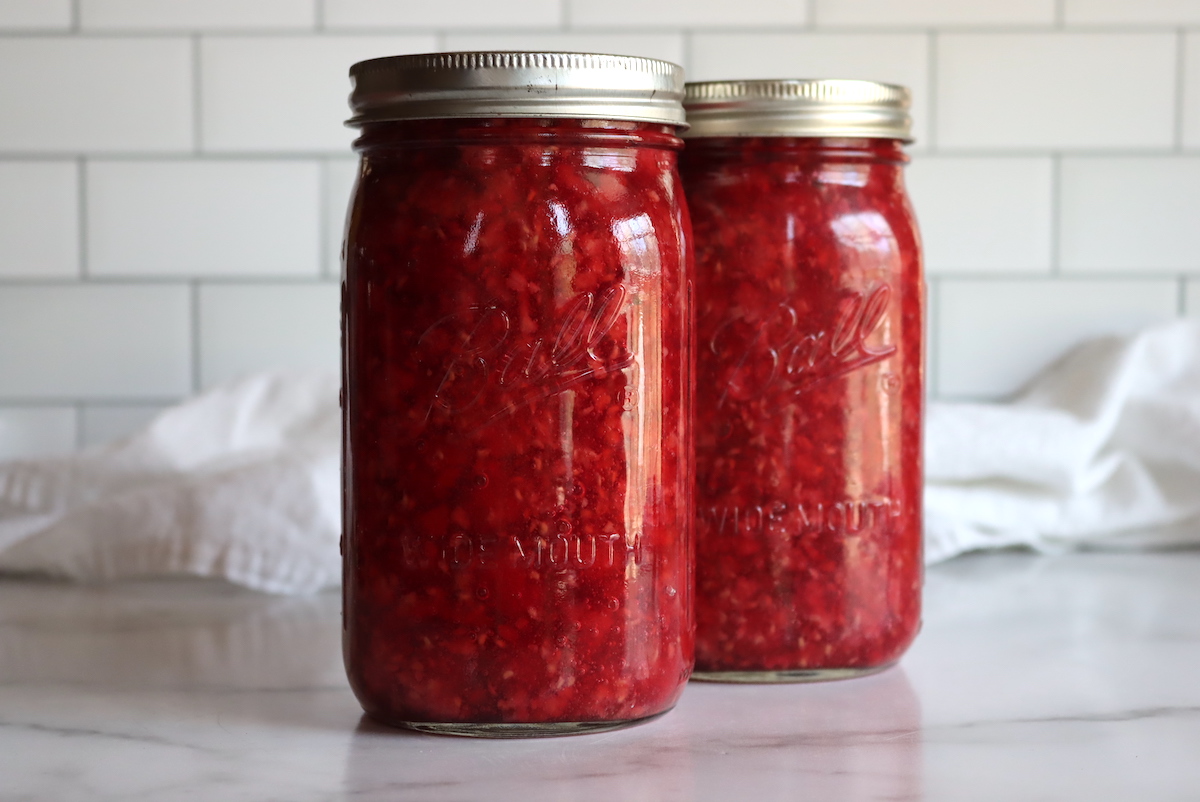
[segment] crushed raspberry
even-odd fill
[[[357,145],[365,157],[348,227],[345,297],[345,658],[353,687],[368,713],[387,721],[486,723],[622,721],[653,715],[672,707],[691,671],[692,637],[686,405],[689,401],[685,282],[688,226],[675,164],[679,143],[669,127],[629,123],[511,120],[435,120],[370,125]]]
[[[920,617],[923,364],[923,283],[917,235],[900,176],[905,157],[895,140],[752,138],[688,140],[682,167],[694,229],[697,321],[697,672],[775,671],[882,667],[896,660],[915,636]]]

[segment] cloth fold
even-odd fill
[[[229,383],[159,415],[144,430],[123,441],[66,457],[0,463],[0,571],[41,573],[92,581],[151,575],[185,574],[220,577],[260,590],[282,593],[309,593],[340,582],[340,527],[338,379],[326,373],[271,373]],[[1178,321],[1125,338],[1103,338],[1083,344],[1046,369],[1009,403],[933,403],[928,410],[926,448],[926,560],[933,563],[970,550],[1022,545],[1045,550],[1084,546],[1125,548],[1200,545],[1200,322]]]
[[[123,441],[60,458],[11,462],[0,466],[0,571],[35,572],[93,581],[152,575],[186,574],[219,577],[263,591],[304,594],[340,582],[339,414],[337,376],[319,373],[278,373],[258,376],[220,387],[159,415],[143,431]]]
[[[1008,404],[933,404],[928,412],[926,446],[926,559],[933,562],[972,549],[1022,545],[1049,550],[1074,546],[1141,547],[1200,545],[1200,322],[1176,320],[1129,337],[1104,337],[1084,343],[1044,370]]]

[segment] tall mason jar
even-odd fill
[[[555,735],[615,728],[657,716],[673,706],[691,672],[693,651],[689,445],[689,227],[677,171],[683,71],[674,64],[642,58],[562,53],[475,52],[388,57],[354,65],[352,102],[361,164],[347,224],[343,289],[344,487],[344,654],[351,685],[368,714],[382,721],[430,732],[501,737]]]
[[[875,672],[897,660],[917,633],[920,622],[924,286],[919,239],[901,175],[910,127],[906,88],[863,81],[782,80],[688,83],[685,104],[690,124],[682,170],[694,227],[697,322],[697,679],[755,682],[834,679]]]

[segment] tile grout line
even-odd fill
[[[559,31],[568,32],[572,30],[571,9],[569,0],[558,0],[560,15],[560,20]]]
[[[1065,28],[1066,4],[1066,0],[1055,0],[1054,17],[1054,28],[1061,30]]]
[[[807,0],[806,7],[806,27],[811,30],[815,30],[817,27],[817,0]]]
[[[324,0],[313,0],[314,4],[314,23],[316,32],[326,32],[326,9]]]
[[[78,34],[81,30],[81,0],[71,0],[70,11],[70,21],[69,32]]]
[[[1180,317],[1186,317],[1188,314],[1187,303],[1187,277],[1183,275],[1177,276],[1177,315]]]

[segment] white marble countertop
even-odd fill
[[[1200,552],[1170,554],[1083,554],[1049,558],[1010,553],[962,558],[928,573],[926,629],[899,667],[872,678],[814,685],[735,686],[692,683],[675,711],[648,725],[612,733],[533,741],[484,741],[420,735],[386,729],[364,719],[344,680],[340,660],[338,595],[278,599],[201,581],[136,583],[94,588],[25,580],[0,580],[0,800],[108,800],[569,800],[876,800],[1200,800]]]

